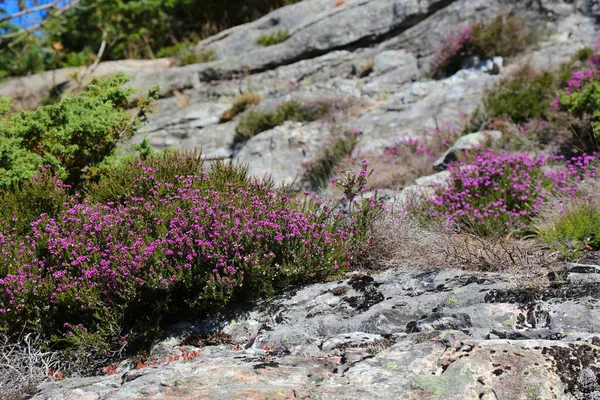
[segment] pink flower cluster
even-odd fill
[[[441,47],[437,51],[431,64],[431,70],[436,72],[442,70],[446,64],[450,63],[452,59],[466,55],[468,51],[468,47],[472,37],[473,26],[469,25],[461,29],[458,34],[449,36],[444,39],[444,42]]]
[[[574,158],[566,162],[566,166],[551,168],[550,161],[556,161],[559,157],[532,156],[525,154],[498,154],[488,151],[477,155],[473,163],[469,164],[458,163],[450,166],[451,180],[449,186],[440,186],[428,201],[433,206],[431,216],[444,218],[465,227],[484,232],[488,229],[518,229],[525,228],[532,217],[536,215],[552,193],[575,197],[577,189],[577,182],[586,177],[596,177],[596,155],[586,155]]]
[[[462,134],[460,129],[454,126],[448,125],[442,127],[433,129],[428,135],[419,138],[413,137],[402,137],[397,139],[395,144],[384,151],[386,155],[395,157],[405,155],[408,153],[420,156],[433,157],[438,157],[442,152],[451,147]]]
[[[325,205],[309,201],[303,206],[297,206],[286,196],[259,182],[244,184],[213,182],[208,174],[180,177],[174,182],[157,182],[153,168],[141,166],[145,170],[135,186],[149,187],[148,194],[106,204],[93,204],[87,201],[73,205],[55,218],[43,216],[32,224],[32,234],[21,241],[6,225],[0,228],[0,261],[16,272],[0,279],[0,318],[13,329],[21,329],[25,320],[41,320],[43,328],[67,333],[71,326],[83,326],[92,332],[98,332],[109,315],[124,316],[123,325],[135,330],[136,323],[152,314],[155,300],[199,310],[225,304],[232,298],[251,298],[295,282],[318,279],[348,264],[356,227],[351,216],[338,214]]]

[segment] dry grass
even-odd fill
[[[4,335],[0,335],[0,398],[7,400],[28,398],[31,394],[35,393],[37,386],[45,380],[58,376],[63,366],[59,354],[55,352],[41,350],[42,341],[36,336],[28,334],[18,343],[11,342],[8,337]]]
[[[406,151],[401,157],[397,156],[396,157],[385,155],[378,157],[366,157],[371,163],[376,172],[371,177],[367,186],[367,190],[382,189],[386,189],[399,190],[412,183],[418,178],[434,174],[433,164],[437,157],[429,157],[425,155],[419,155],[415,153]]]
[[[231,121],[235,116],[260,103],[263,99],[261,95],[257,93],[253,92],[248,93],[240,94],[234,100],[231,107],[225,111],[223,113],[220,118],[222,123],[223,122]]]
[[[452,268],[490,272],[509,272],[515,275],[538,281],[552,264],[554,260],[543,247],[533,240],[519,240],[511,238],[486,238],[471,234],[456,233],[442,223],[429,220],[425,222],[406,211],[406,206],[402,206],[399,210],[393,210],[376,223],[363,257],[363,267],[372,270],[392,268],[434,268],[445,269]]]

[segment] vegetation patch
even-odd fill
[[[551,195],[558,194],[575,198],[577,191],[577,181],[585,176],[596,177],[596,157],[586,155],[569,160],[564,168],[557,168],[547,171],[542,170],[553,160],[543,156],[531,156],[523,153],[515,154],[497,153],[486,151],[476,156],[472,163],[457,163],[449,167],[451,178],[448,186],[440,186],[433,197],[427,199],[432,208],[428,215],[450,221],[460,230],[484,236],[505,234],[529,228],[533,217],[539,213],[543,205]]]
[[[179,56],[180,65],[184,66],[194,64],[205,63],[215,61],[218,59],[217,52],[213,49],[207,49],[200,52],[187,51],[180,55]]]
[[[285,42],[290,36],[288,30],[281,30],[270,34],[262,35],[256,40],[256,44],[260,46],[267,47],[279,44]]]
[[[552,249],[560,252],[562,258],[569,259],[579,259],[586,251],[596,251],[600,250],[600,205],[597,200],[588,197],[574,202],[565,208],[561,207],[558,212],[558,215],[551,215],[540,222],[540,230],[539,234],[542,240],[552,247]]]
[[[349,131],[333,139],[315,159],[305,165],[305,170],[303,178],[310,186],[314,190],[322,189],[327,186],[336,166],[346,157],[350,156],[358,141],[360,133],[356,131]]]
[[[222,309],[233,302],[243,302],[272,295],[292,286],[322,280],[348,266],[366,238],[367,232],[380,207],[375,198],[353,203],[349,214],[337,211],[337,205],[311,198],[292,200],[285,194],[275,190],[270,182],[252,179],[243,168],[216,162],[205,169],[201,156],[167,152],[117,163],[98,182],[88,187],[86,196],[75,195],[52,217],[44,213],[30,224],[26,240],[5,221],[0,227],[0,264],[3,268],[0,283],[0,328],[12,337],[31,332],[42,335],[48,344],[86,371],[90,371],[148,343],[160,330],[179,319],[200,317]],[[340,182],[351,201],[364,187],[364,176],[368,175],[364,164],[364,172],[352,174]]]
[[[4,114],[4,118],[0,119],[0,186],[6,187],[23,183],[39,173],[39,166],[45,166],[54,172],[68,184],[78,185],[86,179],[93,177],[96,168],[108,157],[113,155],[119,142],[132,136],[140,125],[145,121],[150,108],[150,100],[157,97],[158,89],[152,89],[146,98],[142,99],[138,105],[138,112],[132,116],[127,110],[130,103],[130,96],[135,91],[122,87],[129,79],[123,74],[118,74],[103,80],[93,79],[84,93],[68,96],[55,104],[45,106],[33,111],[26,111],[11,115]]]
[[[329,113],[330,109],[330,105],[323,103],[302,103],[294,100],[280,104],[275,110],[252,110],[244,115],[239,122],[236,131],[236,140],[241,141],[247,140],[262,132],[273,128],[282,124],[286,121],[307,122],[313,121]]]
[[[478,23],[466,26],[456,35],[446,38],[443,46],[437,51],[431,66],[431,73],[434,78],[442,78],[452,75],[462,68],[465,61],[468,57],[476,57],[481,60],[490,59],[497,56],[506,57],[517,55],[537,41],[537,35],[527,27],[527,22],[521,18],[499,15],[490,23],[486,25]]]
[[[221,122],[226,122],[231,120],[237,115],[242,113],[252,107],[258,104],[262,101],[262,97],[259,93],[250,92],[244,94],[238,95],[234,100],[231,107],[222,113],[221,118]]]

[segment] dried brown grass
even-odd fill
[[[445,223],[422,219],[409,212],[402,206],[388,213],[374,225],[368,245],[363,256],[362,267],[369,270],[379,270],[391,268],[422,269],[458,269],[489,272],[507,272],[514,276],[519,276],[523,283],[540,282],[544,280],[547,273],[553,265],[554,259],[544,247],[534,240],[521,240],[510,237],[483,237],[472,234],[453,232]]]

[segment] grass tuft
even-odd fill
[[[226,122],[231,120],[237,115],[242,113],[253,106],[257,105],[262,101],[262,97],[259,93],[250,92],[244,94],[238,95],[234,100],[231,107],[222,113],[221,118],[221,122]]]
[[[256,40],[256,44],[260,46],[267,47],[279,44],[285,42],[290,36],[288,30],[281,30],[270,34],[262,35]]]

